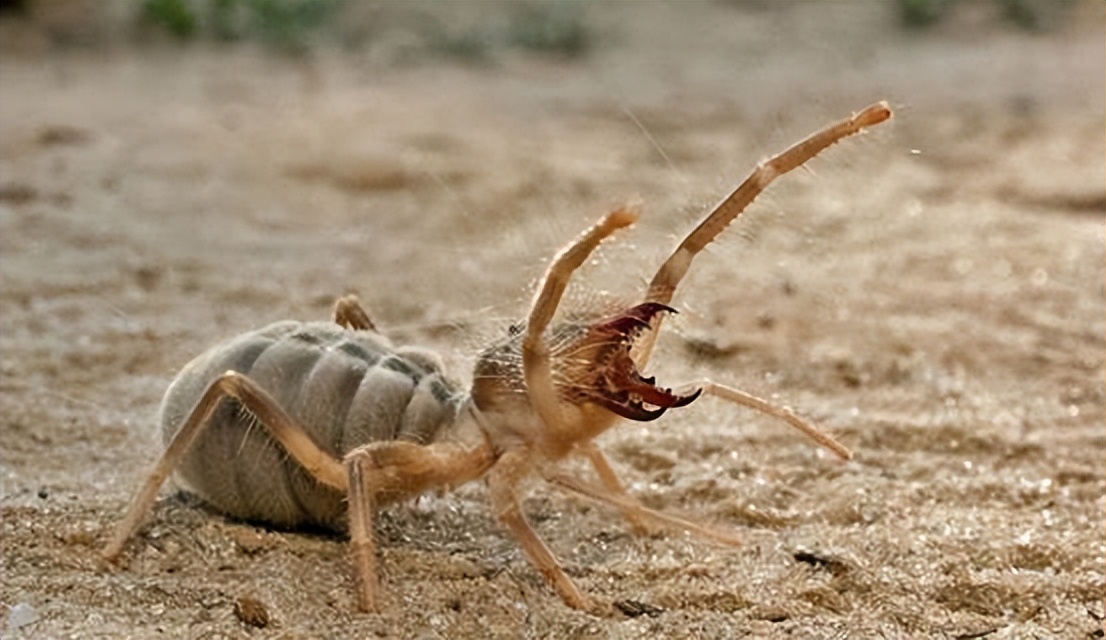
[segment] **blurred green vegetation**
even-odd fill
[[[192,36],[196,30],[196,19],[185,0],[146,0],[143,6],[145,14],[152,20],[177,37],[184,38]]]
[[[421,16],[419,31],[432,50],[444,55],[480,61],[492,58],[499,51],[516,49],[565,57],[582,56],[590,50],[595,40],[592,30],[588,26],[585,14],[586,3],[574,0],[547,0],[540,1],[488,4],[507,11],[491,12],[484,19],[473,24],[459,25],[451,20],[449,15],[437,15],[430,11]]]
[[[583,0],[0,0],[0,17],[20,21],[18,27],[5,29],[6,45],[17,48],[19,42],[37,42],[41,45],[93,47],[116,43],[144,43],[167,39],[182,42],[255,42],[286,53],[305,54],[319,47],[373,48],[382,58],[395,62],[409,62],[430,57],[449,58],[478,63],[494,63],[504,52],[519,51],[565,58],[584,57],[612,37],[604,31],[619,28],[615,9],[638,12],[644,5],[627,2]],[[924,31],[948,25],[1003,23],[1028,32],[1057,29],[1073,12],[1076,0],[871,0],[864,4],[905,30]],[[792,12],[814,3],[767,0],[714,0],[714,4],[736,9],[726,19],[741,19],[742,12]]]
[[[997,8],[997,13],[1016,26],[1028,31],[1047,30],[1056,27],[1073,4],[1073,0],[992,0],[992,4]],[[980,0],[898,0],[899,12],[902,23],[906,28],[918,29],[930,27],[946,19],[958,7],[971,3],[975,5],[981,4]]]
[[[462,3],[428,2],[372,3],[361,0],[142,0],[142,18],[181,40],[205,38],[224,41],[256,39],[286,52],[303,52],[319,41],[341,41],[347,44],[359,44],[355,40],[369,38],[376,30],[373,24],[341,25],[343,17],[359,12],[361,21],[404,22],[402,28],[413,34],[429,51],[474,60],[487,60],[500,50],[520,49],[569,57],[584,54],[592,42],[584,15],[585,3],[575,0],[537,0],[506,2]],[[478,21],[454,20],[460,10],[471,13],[475,10],[484,16]]]
[[[183,39],[206,37],[226,41],[255,38],[282,50],[298,52],[308,49],[314,37],[322,35],[332,26],[346,0],[142,0],[142,17],[176,37]]]

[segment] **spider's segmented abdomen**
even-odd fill
[[[188,364],[170,386],[163,401],[159,419],[164,443],[169,442],[211,382],[228,370],[246,375],[268,392],[326,451],[339,458],[354,448],[370,442],[400,439],[422,443],[432,442],[456,414],[459,394],[429,357],[393,347],[389,341],[375,332],[346,330],[334,324],[283,321],[237,337],[211,349]],[[218,405],[209,423],[176,471],[185,485],[219,510],[235,517],[283,526],[319,525],[340,530],[344,525],[345,496],[315,482],[238,402],[228,397]]]

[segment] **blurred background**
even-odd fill
[[[1101,637],[1106,548],[1106,394],[1103,389],[1106,292],[1106,4],[1098,0],[980,0],[605,2],[375,2],[355,0],[2,0],[0,10],[0,597],[3,637],[349,637]],[[895,120],[842,143],[772,186],[696,263],[679,293],[653,366],[665,385],[709,377],[791,406],[855,449],[856,460],[839,465],[773,421],[706,399],[649,425],[624,425],[599,440],[632,490],[648,505],[737,530],[747,546],[723,550],[675,535],[630,536],[618,517],[536,486],[526,506],[538,530],[588,593],[625,604],[622,617],[599,619],[564,608],[495,523],[481,483],[386,512],[379,525],[388,608],[379,616],[354,615],[343,539],[228,522],[168,487],[118,572],[101,572],[95,555],[161,446],[154,427],[160,397],[180,366],[217,341],[280,319],[326,319],[336,296],[356,292],[388,337],[434,347],[465,386],[476,353],[520,317],[548,256],[606,210],[629,203],[642,209],[641,222],[609,243],[579,275],[566,307],[581,312],[632,302],[676,241],[765,157],[879,99],[890,102]],[[267,613],[242,617],[243,597]]]
[[[386,2],[367,0],[110,0],[2,0],[0,10],[8,21],[8,48],[40,50],[50,47],[99,47],[162,41],[259,42],[285,53],[307,53],[316,47],[389,48],[411,59],[432,55],[480,60],[514,49],[573,57],[582,56],[600,44],[601,34],[596,31],[596,14],[611,11],[612,6],[567,0],[548,0],[436,2],[432,1]],[[1076,0],[890,0],[869,3],[867,11],[884,16],[890,28],[923,31],[954,23],[983,21],[1029,32],[1045,32],[1061,28],[1072,16]],[[719,0],[715,3],[737,11],[787,11],[802,3],[749,0]],[[649,11],[643,6],[619,11]]]

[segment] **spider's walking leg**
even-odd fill
[[[592,604],[576,586],[563,570],[558,560],[529,524],[522,510],[516,488],[532,469],[532,457],[524,448],[505,453],[494,466],[488,476],[488,485],[493,508],[497,517],[515,537],[525,554],[567,605],[578,610],[592,610]]]
[[[630,522],[649,522],[669,529],[685,531],[701,538],[729,546],[737,546],[741,544],[740,539],[733,533],[704,526],[681,517],[650,509],[642,504],[634,497],[626,493],[615,493],[591,486],[568,473],[558,472],[545,474],[546,481],[556,487],[596,503],[618,509]]]
[[[336,300],[334,308],[334,322],[348,329],[364,331],[378,331],[368,314],[364,309],[355,295],[350,294]]]
[[[591,464],[605,489],[609,494],[630,500],[634,500],[628,493],[625,486],[612,467],[607,457],[593,440],[577,447]],[[626,519],[634,533],[640,535],[648,532],[648,528],[642,520],[638,511],[633,508],[620,508],[620,513]]]
[[[341,462],[322,449],[294,419],[263,389],[249,378],[229,370],[210,384],[173,438],[155,467],[132,502],[130,508],[101,555],[109,561],[119,556],[126,542],[137,530],[166,478],[170,475],[210,421],[211,416],[224,396],[234,398],[257,419],[294,459],[319,482],[343,492],[347,485]]]
[[[373,442],[347,454],[345,461],[349,482],[350,553],[354,566],[359,606],[364,611],[376,611],[378,584],[373,524],[376,506],[419,495],[432,488],[452,488],[482,476],[495,461],[495,454],[489,444],[471,448],[449,443],[422,445],[401,441]]]

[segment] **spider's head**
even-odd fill
[[[700,391],[682,395],[657,385],[653,377],[644,377],[639,371],[632,354],[636,344],[649,332],[653,319],[663,313],[674,313],[673,309],[660,303],[648,302],[596,320],[571,319],[553,326],[547,336],[554,384],[560,401],[580,406],[595,405],[621,417],[638,421],[653,421],[671,408],[684,406],[697,399]],[[481,354],[476,366],[472,395],[478,406],[485,411],[512,403],[511,397],[527,403],[521,356],[522,330],[513,326],[509,338]]]
[[[658,386],[654,377],[642,377],[632,356],[635,345],[650,329],[653,319],[663,313],[675,313],[674,309],[656,302],[646,302],[591,324],[577,325],[568,340],[559,340],[556,330],[551,341],[554,374],[562,398],[577,404],[588,402],[596,404],[624,418],[639,421],[652,421],[669,409],[687,405],[699,397],[700,391],[684,394],[673,393],[671,389]]]

